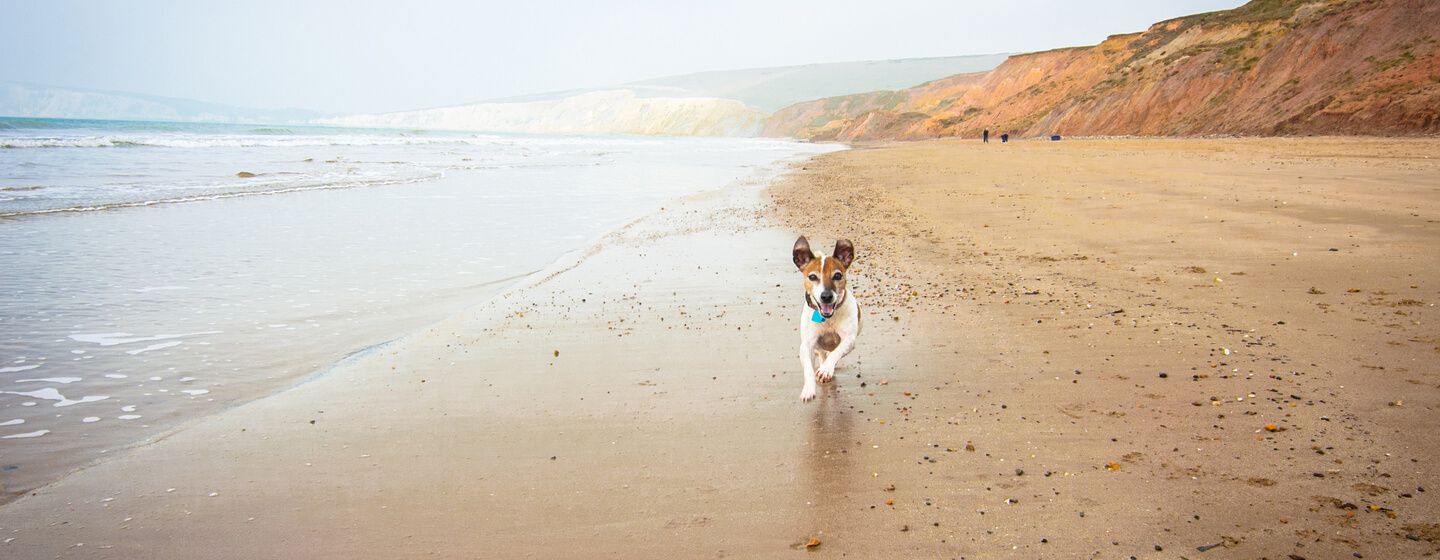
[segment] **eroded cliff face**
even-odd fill
[[[841,97],[796,105],[774,113],[764,134],[839,141],[979,136],[982,130],[1019,136],[1077,135],[1316,134],[1416,135],[1440,133],[1440,3],[1433,0],[1256,0],[1234,10],[1196,15],[1159,23],[1142,33],[1114,36],[1099,45],[1014,56],[989,73],[956,76],[907,90]]]

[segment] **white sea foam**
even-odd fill
[[[117,419],[122,420],[132,420],[142,418],[142,415],[122,415],[117,417]]]
[[[137,355],[144,352],[172,347],[183,343],[179,341],[172,341],[170,342],[158,343],[139,349],[127,351],[126,354]]]
[[[26,421],[22,419],[14,419],[4,422],[0,422],[0,426],[7,426],[23,424]]]
[[[88,342],[98,344],[102,346],[110,346],[122,344],[179,338],[190,336],[221,334],[221,330],[183,334],[163,334],[146,337],[136,337],[128,333],[71,334],[69,338],[81,342]]]
[[[108,399],[108,396],[87,396],[77,400],[73,400],[65,397],[57,390],[53,388],[46,388],[41,390],[26,392],[0,392],[0,394],[9,394],[29,397],[38,399],[59,401],[53,407],[62,407],[93,402]]]
[[[46,429],[33,432],[0,436],[0,439],[32,438],[42,436],[50,433],[50,430]]]
[[[36,365],[16,366],[12,366],[0,368],[0,373],[9,373],[16,372],[25,371],[37,368],[41,366],[37,364]]]
[[[66,384],[77,382],[82,380],[82,378],[76,377],[56,377],[52,378],[30,379],[16,380],[15,383],[36,382],[42,382]]]

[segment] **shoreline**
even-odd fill
[[[466,140],[457,145],[431,139],[396,148],[370,136],[336,147],[303,147],[289,159],[256,163],[286,150],[235,136],[181,136],[171,144],[231,145],[191,172],[219,169],[236,182],[234,169],[251,169],[261,176],[305,177],[310,165],[343,165],[335,152],[376,165],[446,174],[431,182],[377,188],[343,188],[6,221],[5,277],[13,288],[3,314],[6,363],[0,406],[5,459],[0,476],[3,503],[179,425],[285,389],[318,375],[353,352],[421,330],[503,291],[517,274],[542,270],[552,262],[680,195],[723,186],[744,177],[772,175],[793,157],[830,149],[775,141],[605,138]],[[197,157],[196,152],[159,146],[134,153],[129,163],[157,176],[158,185],[181,184],[184,176],[163,173]],[[60,149],[87,164],[55,176],[56,183],[102,184],[109,162],[98,148]],[[11,155],[43,162],[61,155],[43,148]],[[333,185],[358,184],[341,175],[320,182]]]
[[[1242,556],[1418,556],[1440,550],[1433,427],[1440,396],[1433,304],[1440,301],[1440,258],[1425,252],[1439,232],[1438,143],[1422,141],[1368,156],[1347,141],[1300,141],[1299,149],[1259,139],[1240,153],[1226,140],[1099,140],[1003,145],[948,141],[859,147],[814,157],[768,186],[740,185],[687,197],[603,237],[592,252],[478,306],[283,393],[230,410],[0,507],[0,547],[19,557],[79,555],[124,558],[487,556],[772,557],[785,555],[955,557],[1191,556],[1212,544]],[[800,404],[795,343],[798,283],[787,253],[798,232],[822,246],[848,236],[858,247],[852,278],[867,330],[814,403]]]

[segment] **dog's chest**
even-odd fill
[[[853,300],[847,297],[846,303],[842,305],[832,317],[823,318],[814,310],[807,308],[803,312],[802,337],[816,348],[827,352],[835,350],[841,343],[845,336],[858,334],[858,309]]]
[[[839,345],[841,338],[836,332],[830,331],[826,331],[819,334],[817,341],[817,347],[827,352],[835,350]]]

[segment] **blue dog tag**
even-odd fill
[[[821,323],[825,322],[825,318],[818,310],[814,310],[812,314],[811,321],[817,323]]]

